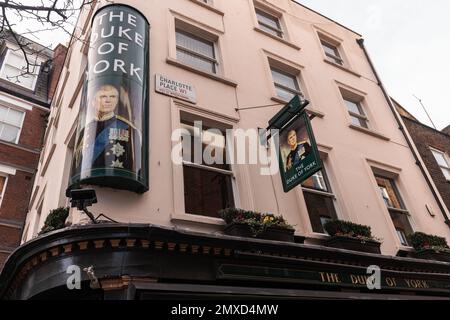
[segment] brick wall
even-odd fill
[[[0,209],[0,219],[4,219],[11,220],[18,223],[23,223],[27,212],[33,181],[33,174],[17,170],[15,175],[12,175],[8,177],[7,185]],[[1,240],[0,245],[2,245]]]
[[[0,242],[2,245],[2,247],[7,247],[12,248],[16,246],[20,243],[21,238],[20,240],[21,233],[19,232],[21,231],[16,228],[0,225]]]
[[[0,162],[17,168],[15,175],[9,175],[5,191],[0,208],[0,220],[22,226],[25,219],[31,194],[34,178],[34,172],[38,166],[39,154],[35,152],[31,152],[11,145],[6,143],[0,143]],[[24,121],[18,144],[20,146],[38,150],[42,148],[42,143],[46,125],[46,119],[48,112],[44,109],[35,108],[26,112]],[[20,245],[22,232],[21,228],[16,228],[5,226],[0,224],[0,249],[8,248],[12,249]],[[5,259],[8,255],[5,253],[0,253],[0,270]],[[30,172],[20,170],[20,167],[27,168]]]
[[[19,144],[33,148],[41,149],[47,122],[47,119],[49,111],[36,108],[31,111],[27,111],[26,113],[24,122],[19,141]]]
[[[52,65],[52,70],[49,78],[48,95],[48,96],[51,101],[53,97],[56,89],[61,72],[63,67],[64,67],[64,63],[68,48],[61,44],[57,44],[59,45],[54,49],[54,53]]]
[[[428,127],[418,122],[409,119],[403,116],[403,120],[424,162],[446,205],[450,210],[450,183],[445,178],[432,153],[429,147],[433,147],[445,152],[450,156],[450,135],[441,132]]]

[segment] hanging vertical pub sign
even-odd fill
[[[130,190],[140,193],[148,191],[148,94],[149,82],[148,78],[149,64],[149,24],[143,15],[129,6],[116,4],[103,7],[94,15],[88,53],[88,65],[81,103],[70,178],[69,189],[85,184],[99,185],[113,188]]]
[[[288,104],[269,121],[269,129],[279,129],[278,145],[279,157],[279,166],[284,192],[288,192],[303,182],[321,169],[322,165],[308,114],[306,113],[305,108],[309,102],[299,96],[295,96]]]

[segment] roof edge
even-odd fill
[[[351,32],[360,37],[364,37],[362,35],[355,31],[328,17],[323,14],[319,13],[319,12],[314,10],[309,7],[294,0],[291,0],[291,1],[300,6],[330,21]]]

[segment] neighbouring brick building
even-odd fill
[[[7,37],[0,46],[0,165],[0,271],[9,254],[20,244],[22,231],[32,188],[35,174],[37,168],[49,111],[49,106],[65,56],[66,48],[60,44],[54,51],[46,49],[38,44],[32,44],[40,53],[37,59],[40,66],[32,68],[31,74],[24,76],[22,70],[26,63],[23,55],[13,41]]]
[[[406,110],[396,102],[396,108],[402,117],[406,127],[414,142],[423,161],[448,209],[450,209],[450,126],[448,126],[441,131],[432,128],[420,122]]]

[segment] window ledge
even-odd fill
[[[324,59],[324,63],[325,61],[326,63],[336,67],[351,74],[360,78],[361,78],[361,75],[350,69],[344,66],[340,65],[336,63],[334,63],[326,59]]]
[[[390,138],[382,134],[372,130],[361,127],[351,124],[349,126],[350,128],[367,134],[375,137],[386,141],[390,141]]]
[[[225,222],[223,219],[211,217],[197,215],[189,214],[171,214],[171,221],[178,221],[191,222],[204,224],[220,226],[225,226]]]
[[[313,232],[305,235],[306,239],[322,240],[326,240],[330,238],[328,235],[314,232]]]
[[[270,33],[263,30],[257,27],[254,27],[254,30],[267,36],[280,42],[293,48],[297,50],[301,50],[301,48],[293,43],[282,38],[275,36]]]
[[[311,106],[312,105],[308,105],[305,109],[310,115],[320,117],[318,118],[322,118],[326,115],[324,113],[320,111],[316,108]],[[274,96],[270,98],[272,99],[270,100],[277,102],[281,104],[288,104],[289,102],[290,101],[286,101],[278,97]]]
[[[224,16],[224,12],[218,9],[211,5],[198,0],[189,0],[213,12],[219,15]]]
[[[302,186],[301,188],[303,192],[306,192],[319,195],[322,196],[331,198],[335,200],[337,199],[335,195],[331,193],[323,191],[313,189],[305,187]]]
[[[410,252],[415,252],[415,249],[411,246],[409,246],[399,245],[398,248],[399,251]]]
[[[193,72],[211,79],[233,87],[237,87],[238,86],[237,82],[234,81],[218,75],[200,70],[185,64],[175,59],[168,57],[166,60],[167,63],[184,69]]]

